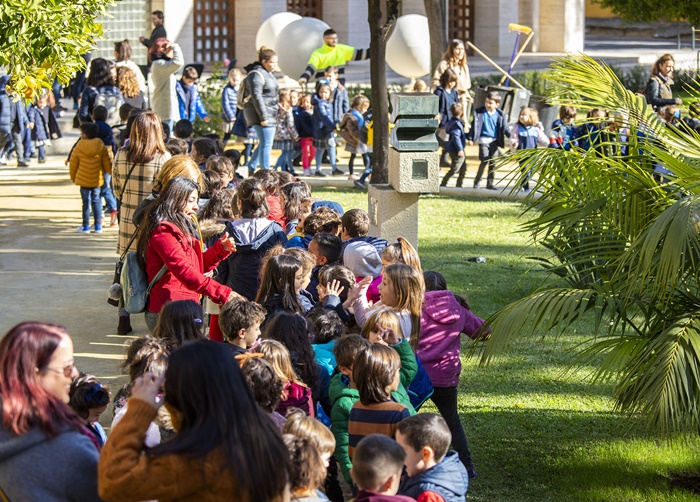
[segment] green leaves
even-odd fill
[[[93,41],[102,34],[102,26],[94,21],[116,0],[34,0],[30,2],[23,0],[3,0],[0,4],[0,33],[6,34],[0,40],[0,65],[6,67],[11,75],[9,87],[16,97],[32,99],[39,89],[50,87],[54,77],[63,83],[67,83],[73,73],[86,65],[80,55],[92,50]]]
[[[579,109],[606,109],[618,120],[616,125],[609,119],[600,119],[598,146],[587,151],[546,149],[518,152],[501,160],[501,166],[516,164],[517,187],[529,169],[538,173],[537,190],[529,195],[525,212],[529,219],[521,228],[553,254],[542,266],[560,278],[556,288],[547,288],[505,307],[487,320],[494,330],[481,358],[485,364],[514,341],[545,335],[566,336],[567,328],[583,315],[595,315],[596,327],[590,344],[582,346],[575,364],[595,364],[592,379],[615,380],[615,397],[618,408],[629,413],[645,413],[649,426],[663,432],[687,430],[700,431],[698,408],[700,381],[700,137],[664,123],[642,97],[624,88],[611,69],[582,54],[554,61],[545,78],[552,83],[547,100],[553,103],[571,104]],[[652,173],[657,164],[673,172],[665,183],[655,182]],[[695,100],[700,99],[698,88],[689,89]],[[628,147],[629,155],[620,155],[622,145]]]

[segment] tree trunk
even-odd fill
[[[398,15],[400,0],[368,0],[368,19],[371,40],[370,47],[370,62],[371,102],[373,121],[373,145],[372,162],[373,170],[370,183],[379,184],[388,183],[389,111],[386,78],[386,44],[395,25]],[[386,15],[382,11],[382,4],[386,5]]]
[[[424,0],[424,5],[428,21],[430,38],[431,71],[435,69],[440,61],[447,46],[447,25],[446,0]]]

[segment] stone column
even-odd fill
[[[533,29],[534,33],[532,38],[525,52],[537,52],[539,45],[540,17],[540,0],[519,0],[519,24],[527,26]],[[527,35],[521,35],[521,48],[524,41]]]
[[[520,19],[519,12],[519,0],[474,0],[475,27],[474,44],[491,58],[508,57],[512,54],[515,36],[508,28],[509,23],[519,23]]]
[[[585,13],[585,0],[540,0],[540,21],[539,50],[543,52],[583,51],[584,47]]]

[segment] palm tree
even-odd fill
[[[665,124],[641,96],[626,90],[610,69],[582,54],[555,61],[547,78],[551,83],[548,99],[551,103],[570,104],[584,110],[599,108],[613,111],[629,130],[601,122],[595,149],[583,150],[540,149],[515,153],[506,162],[518,161],[520,177],[530,168],[538,173],[536,188],[527,198],[525,230],[553,254],[541,263],[552,272],[550,281],[535,293],[503,308],[486,321],[494,329],[481,357],[483,365],[518,338],[546,335],[559,336],[584,315],[595,318],[593,340],[582,348],[573,364],[594,364],[593,379],[613,380],[615,405],[623,412],[644,414],[650,427],[663,432],[700,430],[700,135]],[[654,179],[652,170],[660,164],[673,173],[660,183]],[[620,145],[629,149],[627,156],[620,153]]]

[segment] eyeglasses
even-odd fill
[[[60,374],[61,373],[67,378],[71,378],[74,370],[75,368],[75,364],[73,363],[61,369],[59,369],[48,367],[44,369],[49,370]]]

